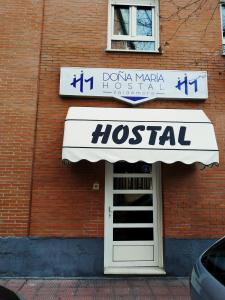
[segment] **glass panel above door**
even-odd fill
[[[113,172],[116,173],[120,174],[133,173],[141,173],[147,174],[152,173],[152,166],[153,165],[142,162],[133,163],[133,164],[125,162],[118,162],[113,165]]]
[[[114,178],[113,181],[113,189],[116,190],[151,190],[152,188],[152,178],[145,177],[147,178],[139,177],[125,177],[121,178]]]

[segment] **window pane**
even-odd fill
[[[113,165],[114,170],[114,173],[152,173],[152,166],[153,165],[142,162],[133,163],[123,162],[118,162]]]
[[[116,223],[153,223],[153,211],[114,211],[113,218],[113,222]]]
[[[223,34],[223,38],[225,38],[225,5],[222,5],[222,20]]]
[[[153,228],[114,228],[113,231],[113,241],[153,241]]]
[[[225,285],[225,239],[224,239],[217,244],[218,245],[213,246],[210,250],[206,252],[202,259],[202,262],[206,269],[219,281],[224,285]]]
[[[125,6],[114,6],[114,35],[129,35],[129,7]]]
[[[155,49],[155,42],[144,42],[140,41],[142,42],[134,42],[135,48],[135,50],[146,51],[154,51]]]
[[[114,178],[113,183],[113,188],[116,190],[151,190],[152,188],[152,178],[148,178],[136,177],[134,178]]]
[[[112,49],[132,50],[145,51],[155,51],[155,42],[146,42],[142,41],[138,42],[134,41],[114,41],[116,40],[112,41]]]
[[[141,7],[137,7],[137,18],[136,22],[137,28],[137,35],[144,36],[152,36],[152,10],[151,8]]]
[[[152,206],[153,204],[153,198],[152,194],[114,194],[113,197],[113,205],[116,206]]]

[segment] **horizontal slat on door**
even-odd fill
[[[152,178],[152,174],[146,174],[138,173],[130,174],[132,173],[128,173],[126,174],[114,174],[113,177],[116,178],[134,178],[138,177],[147,178]]]
[[[153,193],[153,190],[148,189],[150,190],[115,190],[117,189],[113,190],[113,194],[145,194],[149,193],[149,194]]]
[[[134,223],[136,224],[130,223],[116,223],[118,224],[113,224],[113,228],[148,228],[152,227],[153,229],[154,225],[153,223],[144,223],[140,224]]]

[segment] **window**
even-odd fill
[[[225,2],[221,4],[221,15],[222,31],[222,36],[223,50],[223,54],[225,54]]]
[[[205,267],[211,275],[215,277],[218,281],[224,285],[225,285],[225,238],[221,240],[213,246],[204,254],[202,258],[202,262]]]
[[[158,0],[109,0],[108,39],[108,50],[132,51],[149,52],[158,52],[159,44],[159,37],[158,4]]]

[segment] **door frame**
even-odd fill
[[[111,169],[113,164],[105,161],[105,183],[104,218],[104,274],[156,274],[165,274],[163,256],[163,219],[162,200],[161,177],[161,163],[159,162],[152,164],[153,168],[153,192],[154,196],[157,200],[156,203],[157,207],[156,212],[158,238],[157,236],[158,244],[158,267],[115,267],[111,265],[112,249],[110,230],[110,219],[108,216],[109,212],[108,209],[109,209],[107,200],[111,195],[113,188],[113,181],[111,177],[112,174]]]

